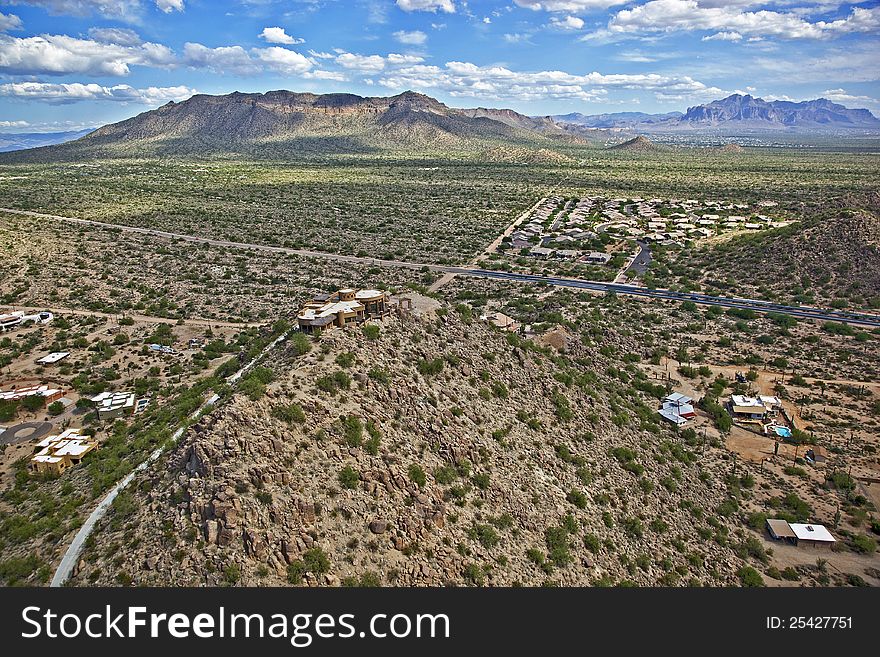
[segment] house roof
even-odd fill
[[[815,524],[799,524],[789,524],[792,530],[799,540],[807,540],[825,542],[836,542],[836,540],[831,534],[823,525]]]
[[[760,399],[756,398],[739,395],[733,395],[731,399],[734,406],[743,407],[754,407],[758,409],[764,409],[764,403]]]
[[[780,519],[767,519],[766,523],[771,534],[776,538],[796,538],[796,535],[787,521]]]
[[[695,409],[691,404],[687,404],[672,402],[664,402],[663,409],[677,415],[686,417],[696,415]]]
[[[53,364],[68,357],[70,355],[69,352],[54,352],[37,360],[37,364]]]
[[[665,419],[679,426],[685,424],[687,421],[687,419],[683,417],[673,410],[665,409],[666,408],[659,410],[659,414]]]

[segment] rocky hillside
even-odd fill
[[[391,97],[362,97],[350,94],[315,94],[274,91],[263,94],[234,93],[222,96],[198,95],[179,103],[172,102],[124,121],[102,127],[82,139],[59,146],[5,156],[2,161],[59,160],[95,157],[146,156],[209,156],[240,155],[283,158],[296,156],[404,150],[453,151],[481,152],[499,145],[544,147],[573,141],[567,132],[549,120],[535,120],[507,110],[462,110],[451,108],[430,97],[410,92]]]
[[[828,306],[838,304],[842,307],[880,309],[880,214],[867,210],[835,210],[783,229],[751,235],[742,235],[716,245],[710,245],[696,251],[690,258],[695,266],[701,268],[705,280],[717,285],[719,281],[736,281],[738,292],[768,295],[786,301]],[[741,276],[744,271],[750,274],[746,277]]]
[[[564,351],[525,342],[475,321],[465,309],[381,322],[377,336],[355,329],[327,332],[308,347],[294,340],[270,364],[275,377],[265,390],[249,389],[191,428],[178,449],[143,476],[116,504],[97,532],[78,569],[74,584],[201,585],[448,585],[733,584],[742,561],[734,554],[735,533],[715,510],[724,503],[728,465],[716,472],[667,427],[656,425],[655,401],[639,390],[649,384],[574,336],[558,331],[552,342]],[[632,348],[613,334],[600,339],[607,354]]]

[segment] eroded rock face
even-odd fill
[[[699,478],[711,461],[688,460],[666,427],[652,433],[638,428],[635,406],[648,400],[606,373],[613,362],[571,338],[564,357],[550,347],[512,346],[503,333],[450,315],[443,319],[386,320],[378,340],[366,340],[359,330],[327,332],[305,357],[280,352],[271,363],[277,378],[259,402],[239,395],[191,428],[177,450],[146,473],[135,497],[140,510],[112,532],[108,525],[96,533],[100,583],[114,583],[119,571],[146,585],[217,585],[228,581],[231,563],[237,565],[243,585],[280,585],[289,582],[325,586],[376,576],[383,584],[413,586],[464,584],[589,585],[597,581],[731,584],[741,563],[729,547],[697,537],[695,514],[712,514],[725,495],[720,472]],[[626,447],[645,471],[638,475],[624,468],[615,447]],[[302,408],[306,423],[285,422],[277,409],[295,404]],[[123,545],[113,564],[102,548],[113,541]],[[335,364],[337,354],[356,356],[350,369]],[[327,379],[340,372],[341,389],[329,394]]]

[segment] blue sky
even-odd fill
[[[390,95],[412,88],[456,107],[508,107],[532,115],[629,111],[662,112],[677,110],[738,92],[764,97],[798,100],[823,96],[846,105],[880,111],[880,0],[856,3],[825,0],[521,0],[63,0],[0,0],[0,131],[44,131],[89,127],[122,119],[194,93],[282,90]]]

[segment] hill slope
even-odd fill
[[[848,308],[880,307],[880,214],[867,210],[830,212],[783,229],[736,237],[718,245],[696,250],[686,260],[704,272],[704,281],[736,281],[736,292],[748,295],[769,295],[784,301],[828,306],[839,303]],[[749,276],[743,278],[742,271],[749,271]]]
[[[234,93],[223,96],[198,95],[179,103],[172,102],[124,121],[102,127],[82,139],[57,147],[6,156],[3,161],[78,159],[92,157],[149,156],[220,156],[240,154],[259,157],[292,157],[309,154],[364,153],[401,150],[452,151],[478,151],[502,145],[517,146],[551,146],[559,139],[572,140],[550,120],[541,121],[503,110],[460,110],[449,107],[430,97],[410,92],[387,98],[337,94],[318,95],[285,91],[274,91],[263,94]]]
[[[658,150],[658,147],[648,139],[641,135],[627,141],[609,147],[610,150],[637,152],[649,152]]]
[[[211,585],[233,580],[247,585],[297,583],[320,585],[368,581],[397,585],[540,584],[548,580],[570,586],[630,579],[643,584],[695,580],[717,584],[733,584],[739,562],[730,545],[702,545],[693,529],[695,504],[709,513],[725,499],[724,486],[701,482],[702,468],[665,426],[649,433],[635,418],[614,425],[610,396],[621,414],[633,405],[652,415],[640,392],[625,388],[604,372],[611,362],[573,338],[567,358],[514,343],[482,324],[450,316],[385,320],[377,340],[366,340],[358,329],[326,332],[310,353],[299,357],[290,349],[271,363],[276,379],[256,402],[242,394],[192,428],[174,454],[144,475],[139,485],[116,505],[98,532],[76,584],[128,581],[146,585]],[[567,387],[554,376],[574,375],[578,383]],[[643,567],[626,569],[622,554],[630,564],[646,555]],[[706,554],[697,564],[688,563],[687,554]]]

